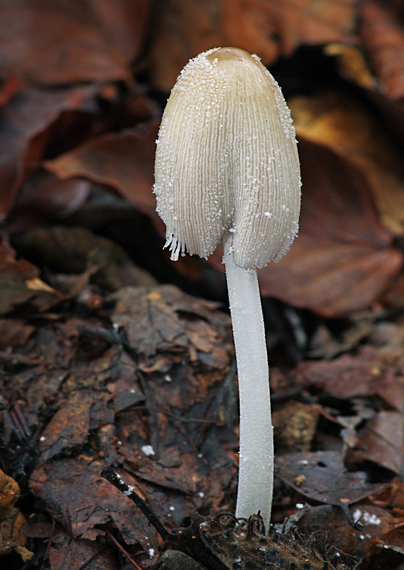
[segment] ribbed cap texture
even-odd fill
[[[186,65],[173,88],[165,109],[157,142],[154,191],[157,199],[157,211],[166,225],[166,246],[170,248],[172,260],[187,251],[205,258],[212,254],[227,231],[233,232],[232,251],[236,265],[248,269],[264,267],[272,260],[278,261],[290,247],[297,233],[300,208],[300,172],[295,133],[289,110],[277,83],[257,57],[237,48],[215,48],[199,55]]]

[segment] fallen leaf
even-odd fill
[[[94,86],[81,86],[73,88],[62,88],[58,90],[49,90],[31,89],[18,92],[10,99],[9,103],[0,109],[0,121],[1,125],[0,138],[1,157],[0,162],[0,183],[2,190],[0,197],[0,221],[5,218],[11,208],[18,189],[24,178],[25,159],[30,143],[35,136],[42,132],[55,121],[62,111],[69,109],[80,109],[94,94],[98,88]]]
[[[97,526],[112,520],[123,536],[127,544],[133,544],[140,543],[144,549],[157,546],[156,531],[149,526],[147,520],[132,502],[98,476],[105,465],[96,455],[88,454],[75,457],[62,459],[38,466],[31,476],[30,481],[30,487],[35,496],[41,499],[50,513],[75,537],[95,539],[93,532]],[[125,474],[125,479],[131,485],[132,478],[129,474]]]
[[[42,434],[38,445],[38,449],[44,460],[52,459],[55,456],[62,454],[72,453],[83,447],[87,439],[90,426],[90,414],[93,403],[93,400],[89,393],[81,391],[80,393],[72,394],[65,404],[61,407],[48,424]]]
[[[37,227],[15,236],[13,243],[21,254],[39,260],[52,271],[64,274],[78,274],[88,278],[83,280],[83,287],[90,281],[97,284],[105,291],[115,291],[127,286],[151,286],[156,285],[155,279],[148,273],[135,265],[123,249],[115,242],[107,238],[95,234],[89,230],[81,227],[53,226],[49,227]]]
[[[323,316],[332,317],[344,315],[352,311],[366,308],[386,289],[392,278],[398,273],[402,263],[402,254],[391,246],[391,238],[378,221],[368,182],[358,167],[325,147],[301,139],[299,146],[303,186],[302,207],[300,221],[300,233],[288,254],[277,264],[271,264],[258,272],[262,294],[273,296],[299,307],[307,308]]]
[[[91,190],[91,185],[87,180],[81,179],[61,180],[49,172],[38,171],[31,174],[18,190],[7,218],[7,229],[14,231],[41,224],[45,224],[64,219],[78,210],[88,197]]]
[[[0,556],[2,557],[14,551],[18,552],[20,549],[21,557],[26,557],[26,562],[34,556],[33,553],[28,551],[25,547],[27,540],[23,533],[22,529],[26,523],[26,519],[17,507],[12,507],[0,511]]]
[[[100,82],[113,79],[129,79],[128,63],[109,31],[99,20],[99,15],[95,9],[96,3],[89,2],[85,3],[69,2],[56,3],[51,0],[2,0],[0,5],[2,15],[1,22],[0,45],[1,73],[6,76],[12,71],[28,83],[48,85],[63,85],[82,82]],[[117,17],[119,12],[117,8],[109,12]],[[121,9],[125,6],[120,2]]]
[[[94,12],[96,18],[101,32],[107,33],[119,50],[125,56],[125,61],[130,62],[136,59],[140,54],[146,39],[150,14],[152,8],[152,4],[151,0],[114,0],[114,3],[107,0],[90,0],[89,4]]]
[[[137,207],[142,212],[147,214],[158,225],[163,226],[155,211],[156,205],[155,199],[152,193],[154,165],[155,143],[157,136],[159,123],[155,121],[147,124],[144,131],[138,129],[127,129],[117,134],[109,133],[91,139],[87,142],[74,150],[45,163],[46,168],[62,179],[66,179],[79,176],[110,186],[117,190]]]
[[[346,461],[347,465],[354,468],[366,461],[370,461],[397,474],[402,474],[404,435],[404,422],[403,415],[399,413],[390,411],[381,411],[373,418],[368,421],[364,427],[358,433],[358,442],[355,448],[348,450]]]
[[[377,80],[374,76],[361,46],[336,43],[325,46],[324,51],[325,54],[336,58],[341,75],[345,78],[357,84],[366,89],[373,90],[377,90]]]
[[[262,58],[264,65],[271,65],[281,56],[289,56],[301,45],[320,45],[328,42],[349,41],[353,39],[356,0],[327,0],[320,2],[309,0],[286,1],[282,0],[247,0],[215,0],[208,4],[193,0],[169,0],[160,7],[153,24],[155,31],[154,41],[151,49],[152,79],[154,86],[168,92],[173,85],[178,74],[190,58],[205,50],[215,47],[235,45],[257,55]]]
[[[325,146],[349,162],[356,164],[367,181],[371,192],[375,199],[378,215],[383,226],[394,234],[401,235],[404,231],[404,172],[401,149],[395,140],[388,133],[373,109],[365,106],[351,95],[344,91],[325,91],[315,97],[296,97],[289,102],[297,134],[314,143]]]
[[[358,570],[373,570],[377,569],[390,570],[399,570],[403,567],[404,561],[404,548],[402,548],[404,536],[404,525],[401,525],[396,528],[388,531],[378,539],[371,541],[367,549],[368,551],[358,567]]]
[[[341,454],[333,451],[319,451],[310,453],[293,453],[277,456],[275,463],[276,475],[301,494],[313,500],[323,503],[335,505],[354,503],[381,489],[384,484],[380,483],[367,483],[365,474],[360,472],[347,472],[344,467]],[[298,477],[299,484],[295,484]]]
[[[381,90],[389,97],[394,100],[404,97],[404,64],[403,60],[404,42],[404,28],[398,14],[394,10],[391,3],[384,3],[371,0],[366,0],[362,5],[359,31],[362,42],[373,67],[381,81]]]
[[[10,318],[0,318],[0,347],[7,347],[24,346],[35,330],[35,326],[29,324],[22,319]]]
[[[0,107],[6,105],[13,96],[21,89],[21,85],[19,79],[15,75],[11,75],[5,82],[0,85]]]
[[[187,352],[190,344],[197,350],[208,352],[213,350],[219,339],[219,334],[213,327],[218,325],[212,310],[216,305],[210,302],[195,299],[182,293],[175,286],[165,285],[155,289],[133,288],[123,289],[109,298],[116,303],[112,318],[115,325],[124,328],[131,348],[139,354],[149,357],[155,356],[159,352]],[[192,319],[187,319],[186,314],[193,315],[207,319],[206,325],[195,326]],[[217,366],[221,367],[227,363],[222,354],[218,355]]]
[[[376,396],[385,397],[394,389],[394,397],[389,399],[389,403],[398,410],[404,411],[404,390],[399,381],[400,372],[394,364],[382,361],[377,351],[372,347],[367,346],[356,355],[344,354],[330,361],[308,361],[300,363],[293,372],[297,379],[303,386],[312,388],[336,397],[345,399]]]
[[[351,526],[342,510],[328,505],[311,506],[298,522],[298,528],[305,532],[309,528],[311,533],[319,537],[325,533],[329,544],[338,545],[338,551],[353,556],[358,556],[363,557],[365,553],[365,549],[370,540],[378,539],[396,523],[395,519],[387,509],[365,504],[359,504],[349,509],[355,523],[359,522],[364,529],[360,532]]]
[[[112,553],[112,549],[105,549],[98,544],[87,540],[74,540],[70,540],[67,546],[58,547],[52,546],[49,551],[49,561],[51,565],[50,570],[65,570],[66,568],[75,569],[84,568],[87,570],[116,570],[116,560]]]
[[[62,297],[58,292],[39,279],[39,269],[24,259],[16,260],[14,250],[6,244],[0,244],[0,315],[4,314],[9,312],[23,303],[28,303],[40,310],[45,310],[60,301]]]
[[[20,496],[20,490],[19,486],[15,480],[6,474],[0,469],[0,510],[11,508],[16,503]]]

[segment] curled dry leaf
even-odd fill
[[[367,180],[371,191],[375,199],[382,224],[395,234],[404,234],[404,171],[401,150],[381,125],[379,117],[346,92],[324,92],[314,97],[297,97],[289,101],[297,133],[304,138],[328,148],[346,160],[357,165]]]
[[[0,161],[0,184],[1,188],[0,199],[0,221],[7,215],[12,205],[18,189],[24,179],[24,169],[27,151],[33,138],[44,130],[57,119],[61,112],[70,109],[80,109],[98,89],[94,86],[81,86],[76,88],[55,90],[57,91],[33,89],[18,92],[1,110],[0,120],[1,124],[0,139],[1,156]]]
[[[79,147],[51,161],[45,163],[46,168],[60,178],[65,179],[80,176],[113,187],[134,204],[138,209],[151,217],[156,224],[162,225],[155,211],[155,199],[152,193],[155,146],[158,129],[158,123],[153,121],[147,124],[144,131],[127,129],[118,134],[110,133],[95,137]]]
[[[354,503],[381,489],[385,485],[381,483],[367,483],[365,474],[360,472],[351,473],[346,471],[340,453],[332,451],[320,451],[309,453],[292,453],[278,456],[275,463],[277,476],[297,491],[307,497],[319,502],[333,505]]]
[[[75,212],[85,201],[89,195],[91,189],[90,184],[87,180],[81,179],[61,180],[49,172],[41,171],[35,171],[22,185],[17,193],[7,219],[7,228],[19,230],[28,226],[51,222],[55,220],[61,220]]]
[[[380,81],[380,87],[387,96],[394,100],[404,97],[404,62],[403,58],[404,42],[404,26],[398,15],[394,13],[391,3],[383,3],[372,0],[368,0],[362,4],[361,15],[360,36],[371,63]]]
[[[98,7],[96,2],[79,3],[75,2],[60,2],[56,3],[52,0],[16,0],[12,2],[1,0],[0,6],[2,14],[1,21],[0,45],[1,73],[7,76],[11,71],[29,83],[51,85],[65,85],[76,82],[84,82],[129,79],[128,53],[124,54],[121,50],[122,39],[118,40],[119,32],[127,36],[127,24],[120,10],[129,15],[123,1],[114,2],[115,9],[106,9],[105,4]],[[121,23],[121,29],[111,34],[110,21]],[[144,17],[144,2],[136,2],[139,9],[138,16]],[[132,55],[136,48],[135,42],[130,42]]]
[[[294,372],[298,380],[303,386],[324,392],[336,397],[345,399],[378,396],[394,409],[404,413],[404,389],[399,380],[400,374],[400,365],[392,364],[389,353],[385,359],[371,347],[366,347],[355,355],[345,354],[330,361],[321,360],[317,361],[308,361],[300,363]]]
[[[196,0],[169,0],[162,5],[154,22],[155,36],[151,51],[153,78],[154,85],[166,91],[170,90],[179,72],[190,58],[210,48],[228,45],[240,47],[261,57],[265,65],[273,64],[280,56],[290,56],[299,45],[320,45],[328,42],[351,41],[355,15],[355,0],[327,0],[320,2],[309,0],[274,0],[270,2],[266,0],[215,0],[209,3],[202,3]]]
[[[61,300],[62,296],[55,290],[39,279],[39,269],[24,259],[16,260],[14,250],[9,246],[5,244],[0,244],[0,314],[5,314],[11,311],[19,305],[23,303],[28,303],[40,310],[44,310]]]
[[[42,499],[48,510],[75,538],[79,537],[92,540],[96,540],[97,532],[96,525],[105,524],[108,520],[112,520],[125,537],[126,544],[135,544],[139,542],[146,550],[151,544],[156,545],[156,538],[154,529],[149,527],[143,514],[121,494],[100,478],[99,474],[106,463],[91,452],[70,458],[64,458],[37,466],[30,479],[30,487],[34,495]],[[89,501],[89,497],[95,499]]]
[[[363,174],[356,166],[323,146],[301,139],[299,146],[302,170],[303,192],[299,234],[288,255],[276,265],[270,265],[259,272],[262,293],[274,296],[300,307],[308,308],[323,316],[332,317],[343,315],[351,311],[366,308],[385,290],[390,281],[398,272],[402,263],[402,254],[390,246],[391,237],[379,224],[368,184]]]
[[[403,415],[399,413],[391,411],[382,411],[367,422],[366,426],[359,431],[358,436],[359,440],[355,448],[348,451],[347,462],[348,466],[357,466],[366,461],[370,461],[397,474],[401,474],[403,461],[404,427],[404,422]]]

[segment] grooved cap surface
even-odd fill
[[[272,260],[278,261],[290,247],[297,233],[300,208],[300,172],[295,133],[289,110],[277,83],[257,57],[237,48],[215,48],[199,55],[186,65],[173,88],[165,109],[157,142],[154,191],[157,199],[157,211],[167,226],[166,245],[171,251],[171,258],[175,260],[186,251],[206,258],[213,253],[226,232],[233,232],[233,254],[236,265],[246,268],[261,268]]]

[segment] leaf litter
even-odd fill
[[[154,141],[163,100],[187,58],[222,43],[240,45],[274,67],[290,101],[299,135],[304,188],[301,234],[285,261],[262,270],[260,278],[266,306],[271,360],[287,362],[280,347],[287,345],[293,361],[273,371],[274,418],[278,459],[273,521],[324,538],[324,529],[334,550],[357,558],[341,558],[342,568],[397,568],[403,563],[404,488],[402,483],[403,339],[402,237],[403,227],[401,143],[404,131],[401,78],[402,10],[398,2],[269,2],[232,3],[215,0],[210,9],[194,2],[167,2],[157,15],[148,1],[82,4],[2,1],[0,119],[2,124],[0,286],[0,467],[21,486],[22,496],[15,505],[2,507],[2,562],[11,568],[88,568],[155,567],[162,540],[134,506],[99,476],[103,467],[113,465],[171,531],[185,526],[185,517],[206,517],[208,529],[235,531],[238,526],[215,514],[233,510],[237,469],[237,406],[229,317],[225,314],[220,251],[208,261],[182,259],[173,267],[160,251],[163,230],[155,212],[152,192]],[[221,302],[204,301],[157,281],[175,283],[187,291]],[[137,261],[155,275],[138,268]]]

